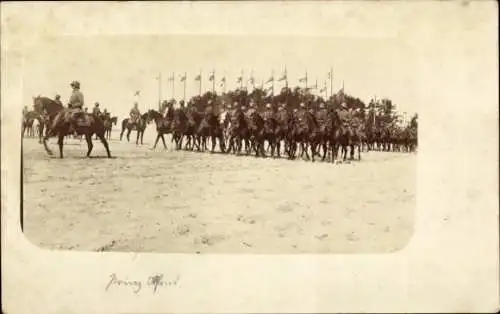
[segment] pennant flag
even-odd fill
[[[136,91],[134,94],[134,96],[139,96],[140,92],[141,91]]]
[[[209,81],[213,81],[215,77],[214,72],[212,72],[209,77]]]
[[[301,77],[303,78],[299,78],[299,82],[302,82],[300,83],[305,82],[306,82],[307,78],[308,77]]]
[[[319,92],[326,92],[327,89],[326,82],[324,82],[324,86],[321,88]]]
[[[255,82],[255,80],[253,76],[249,78],[250,85],[251,83],[253,85]]]
[[[332,75],[331,71],[329,71],[327,75],[328,75],[328,79],[331,79]]]
[[[180,81],[183,82],[186,80],[186,73],[185,75],[180,77]]]
[[[278,79],[278,81],[282,81],[287,79],[287,73],[286,68],[281,78]]]
[[[201,75],[199,74],[195,76],[195,81],[200,81],[201,79]]]
[[[239,83],[241,83],[243,79],[243,77],[241,76],[239,77],[238,77],[236,82]]]
[[[226,82],[226,78],[224,77],[221,78],[220,86],[223,87],[224,86]]]
[[[174,74],[172,74],[168,79],[168,81],[174,81]]]
[[[274,76],[271,76],[266,82],[266,84],[274,81]]]

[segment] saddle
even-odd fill
[[[90,124],[89,118],[81,108],[75,107],[77,108],[72,108],[70,112],[71,117],[74,122],[75,125],[80,126],[86,126]]]

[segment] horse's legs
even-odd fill
[[[139,145],[139,141],[141,133],[138,129],[136,132],[136,145]]]
[[[143,136],[144,138],[145,129],[141,131],[141,135],[140,139],[141,141],[141,145],[143,145]]]
[[[61,133],[58,138],[58,144],[59,148],[60,158],[63,158],[63,145],[64,137],[63,133]]]
[[[161,135],[159,131],[158,133],[156,139],[154,143],[153,149],[155,149],[159,140]]]
[[[133,129],[129,128],[127,130],[127,136],[126,134],[127,140],[128,143],[130,140],[130,135],[132,130]]]
[[[105,148],[108,158],[111,158],[111,154],[109,148],[109,146],[104,134],[100,134],[100,136],[98,133],[97,137],[98,137]]]
[[[161,138],[165,149],[167,149],[166,142],[164,138],[164,137],[163,133],[159,133],[161,134]],[[142,143],[142,137],[141,139],[141,145]]]
[[[89,157],[90,157],[90,153],[92,152],[93,147],[92,138],[92,134],[85,134],[86,141],[88,146],[88,151],[86,156]]]

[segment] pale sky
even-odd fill
[[[257,85],[269,78],[273,70],[277,80],[287,67],[289,86],[304,85],[297,80],[308,72],[308,85],[314,85],[317,79],[320,87],[327,81],[328,95],[331,86],[326,73],[333,67],[333,92],[341,88],[343,79],[346,92],[363,100],[367,103],[372,96],[387,97],[393,100],[399,111],[416,112],[418,107],[415,95],[418,85],[416,71],[418,61],[411,49],[402,42],[392,38],[331,38],[295,36],[167,35],[158,36],[136,35],[112,36],[56,37],[46,41],[28,53],[24,63],[23,97],[31,104],[31,97],[39,94],[52,97],[58,92],[66,104],[71,92],[69,85],[72,80],[79,80],[86,104],[90,109],[96,101],[116,115],[126,115],[135,100],[134,92],[140,90],[140,109],[156,108],[159,88],[155,77],[162,72],[162,99],[172,98],[172,85],[168,78],[172,72],[176,72],[175,99],[183,98],[183,84],[180,80],[180,75],[187,72],[186,98],[198,94],[199,84],[193,79],[202,70],[202,91],[211,90],[212,84],[208,79],[210,72],[215,69],[217,91],[221,93],[220,80],[225,74],[228,90],[238,87],[236,80],[242,71],[246,82],[252,70]],[[275,82],[275,93],[283,86],[285,82]]]

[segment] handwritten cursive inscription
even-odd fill
[[[143,282],[140,280],[135,280],[119,279],[115,273],[110,274],[110,279],[105,288],[105,291],[107,291],[112,287],[125,287],[129,288],[136,294],[140,292],[143,286]],[[179,276],[176,277],[172,280],[165,280],[163,274],[154,274],[149,276],[146,282],[147,286],[152,288],[154,294],[159,290],[159,287],[178,286]]]

